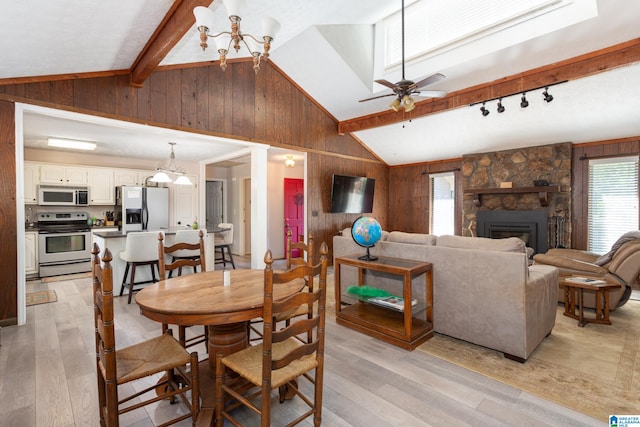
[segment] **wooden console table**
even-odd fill
[[[363,254],[355,254],[336,258],[334,263],[335,283],[336,315],[337,323],[408,350],[412,350],[433,336],[433,285],[432,264],[427,262],[412,261],[385,257],[379,257],[375,262],[357,259]],[[404,300],[404,309],[398,310],[379,306],[346,294],[348,286],[357,284],[346,284],[342,287],[340,278],[342,266],[352,266],[358,268],[358,286],[364,286],[365,271],[370,270],[400,276],[402,280],[402,285],[398,284],[398,289],[395,295],[402,296]],[[413,294],[412,289],[412,280],[421,275],[425,275],[424,290],[424,298],[420,297],[415,305],[412,305]],[[343,302],[343,295],[349,297],[354,303],[350,304]]]
[[[579,283],[567,280],[561,280],[560,286],[564,287],[564,315],[572,318],[578,320],[578,326],[583,327],[589,323],[605,324],[610,325],[609,314],[610,307],[609,304],[609,290],[614,289],[618,289],[622,285],[615,283]],[[583,299],[585,290],[594,291],[596,299],[595,308],[595,318],[584,318]]]

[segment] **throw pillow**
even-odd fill
[[[640,231],[631,231],[624,234],[615,242],[610,251],[596,259],[595,264],[601,266],[605,265],[612,260],[613,256],[618,249],[625,243],[633,240],[640,239]]]

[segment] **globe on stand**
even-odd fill
[[[374,218],[362,216],[356,219],[353,223],[351,229],[352,239],[359,245],[366,248],[366,255],[359,257],[357,259],[368,261],[375,261],[379,257],[371,256],[369,251],[381,237],[382,231],[380,224]]]

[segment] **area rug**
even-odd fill
[[[29,293],[26,294],[26,305],[28,306],[41,304],[53,302],[57,302],[57,295],[55,290],[48,290],[46,291],[41,291]]]
[[[544,340],[524,364],[504,358],[502,353],[438,334],[416,349],[517,388],[604,421],[608,421],[608,416],[614,414],[638,414],[640,410],[640,301],[630,301],[610,314],[612,325],[589,324],[582,328],[577,326],[577,321],[563,315],[563,306],[559,304],[555,326],[551,335]],[[584,313],[592,316],[593,312]]]
[[[79,279],[90,277],[92,273],[90,272],[86,272],[84,273],[78,273],[65,275],[46,277],[41,280],[42,283],[48,283],[61,281],[65,281]]]

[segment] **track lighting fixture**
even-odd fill
[[[549,92],[549,87],[567,82],[567,80],[557,82],[534,88],[522,88],[521,91],[507,94],[502,94],[494,98],[482,100],[468,105],[471,107],[481,104],[480,111],[484,117],[488,116],[490,112],[486,107],[486,103],[494,101],[497,101],[497,105],[496,112],[501,113],[507,111],[503,103],[503,99],[513,96],[521,96],[520,108],[526,108],[529,106],[529,102],[526,97],[525,93],[545,89],[542,93],[543,100],[548,103],[554,100],[554,97]],[[396,107],[400,108],[400,103],[398,102]],[[523,92],[522,89],[527,89]]]
[[[485,103],[483,103],[480,109],[481,112],[483,116],[487,117],[490,113],[490,111],[489,110],[485,108]]]

